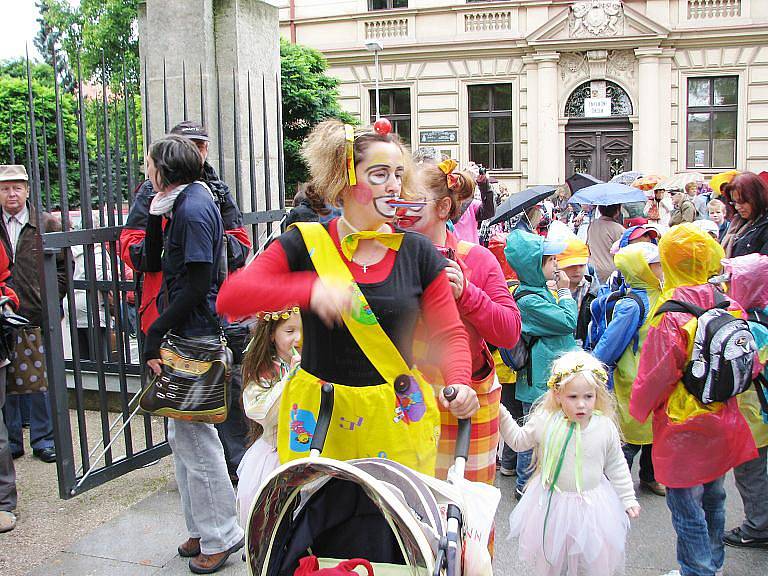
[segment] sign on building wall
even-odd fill
[[[588,118],[591,117],[609,117],[611,114],[611,98],[584,98],[584,116]]]
[[[419,144],[453,144],[457,143],[458,137],[458,130],[431,130],[429,131],[421,131],[419,134]]]

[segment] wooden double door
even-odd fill
[[[607,182],[616,174],[632,170],[632,149],[633,137],[632,126],[627,117],[612,117],[608,118],[571,118],[566,126],[566,177],[576,173],[585,173]]]

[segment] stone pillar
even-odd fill
[[[635,169],[644,172],[654,174],[668,174],[669,161],[665,164],[662,158],[665,149],[669,155],[670,143],[669,123],[666,129],[667,140],[662,143],[661,125],[663,102],[666,99],[666,107],[670,106],[669,84],[663,85],[660,76],[660,57],[664,51],[660,48],[639,48],[634,50],[639,62],[639,72],[638,83],[640,95],[638,105],[639,135],[638,142],[638,163]],[[666,98],[662,95],[662,87],[666,94]]]
[[[187,119],[205,123],[211,138],[209,162],[220,172],[244,212],[279,207],[278,146],[278,101],[280,68],[278,8],[267,0],[140,0],[139,5],[139,36],[142,95],[148,121],[144,127],[146,141],[155,140],[180,121]],[[266,124],[262,106],[266,104]],[[267,156],[269,164],[268,174],[265,169]]]
[[[659,141],[659,175],[673,174],[672,159],[672,61],[675,53],[675,49],[665,47],[659,61],[659,84],[658,103],[660,112],[658,137]]]
[[[523,60],[526,70],[526,111],[527,143],[527,165],[528,185],[539,182],[538,161],[538,119],[539,115],[538,106],[538,64],[531,56],[525,56]]]
[[[537,94],[538,108],[537,181],[532,184],[555,184],[559,182],[560,166],[564,152],[559,145],[560,141],[559,137],[558,74],[557,63],[560,57],[557,52],[535,54],[533,58],[538,64],[538,85]]]

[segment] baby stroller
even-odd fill
[[[342,461],[325,458],[321,455],[333,408],[333,385],[326,383],[321,388],[321,404],[309,457],[290,462],[277,469],[264,483],[254,499],[246,528],[246,553],[249,572],[252,576],[293,576],[302,558],[312,555],[318,557],[320,568],[332,567],[349,558],[364,558],[371,562],[375,576],[462,576],[462,493],[456,485],[425,476],[393,461],[377,458]],[[453,483],[462,482],[470,441],[470,420],[459,420]],[[456,391],[448,386],[443,393],[448,400],[455,398]],[[495,512],[497,501],[491,505],[490,515]],[[490,572],[490,555],[488,557],[486,574]],[[492,486],[483,487],[496,492]]]

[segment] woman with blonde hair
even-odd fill
[[[323,455],[341,460],[373,456],[385,457],[433,475],[440,420],[433,392],[413,367],[413,331],[420,314],[433,341],[440,343],[442,354],[439,364],[444,381],[458,388],[458,395],[450,402],[440,399],[458,418],[471,417],[479,404],[471,385],[471,365],[466,332],[461,322],[445,270],[445,261],[423,235],[395,230],[391,224],[403,190],[411,177],[410,155],[390,128],[354,127],[332,119],[316,126],[302,149],[309,165],[314,189],[331,205],[342,206],[344,215],[325,224],[303,223],[289,229],[245,270],[230,277],[223,286],[218,301],[218,312],[237,318],[298,303],[301,310],[304,338],[300,368],[284,388],[278,421],[278,451],[281,462],[308,455],[319,407],[320,383],[329,382],[335,384],[335,408]]]
[[[474,190],[474,179],[469,172],[456,170],[457,164],[454,160],[446,160],[438,164],[424,164],[418,169],[415,202],[408,207],[399,209],[397,223],[403,228],[425,234],[448,260],[446,270],[459,313],[470,338],[470,349],[472,357],[472,385],[478,396],[481,408],[472,420],[472,437],[465,475],[466,479],[493,484],[496,474],[496,449],[498,442],[498,410],[501,393],[501,387],[496,377],[494,362],[487,343],[500,347],[512,348],[518,340],[521,326],[520,313],[509,291],[500,265],[492,253],[485,247],[460,239],[448,229],[447,223],[460,209],[461,199]],[[443,410],[437,472],[438,477],[445,478],[453,459],[457,429],[457,419],[447,410]],[[434,360],[440,356],[425,335],[421,335],[418,363],[433,386],[440,387],[443,381]]]

